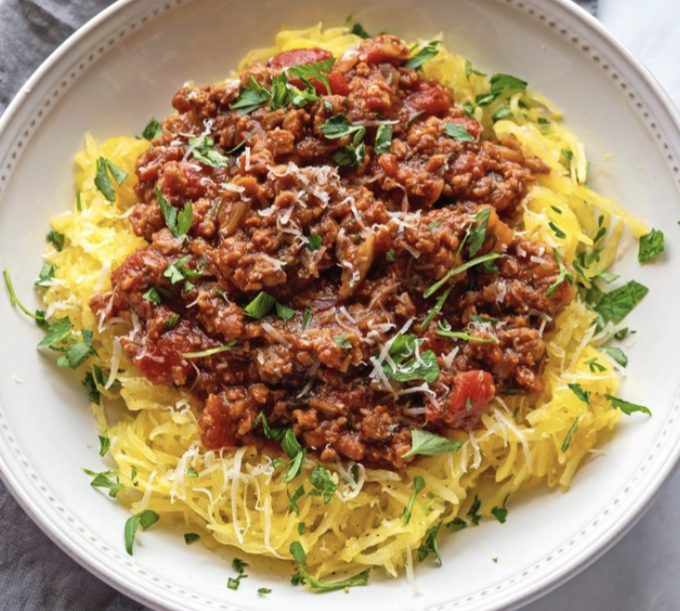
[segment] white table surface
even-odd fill
[[[678,525],[678,508],[680,504],[680,473],[677,473],[668,483],[651,509],[623,540],[598,561],[575,578],[540,600],[526,607],[523,611],[674,611],[680,609],[680,529]],[[608,29],[638,56],[662,85],[678,108],[680,108],[680,0],[600,0],[598,16]]]

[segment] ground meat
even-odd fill
[[[270,426],[291,427],[303,447],[325,460],[348,459],[397,470],[405,465],[413,428],[445,433],[448,428],[474,428],[497,393],[539,393],[546,349],[543,334],[574,294],[550,248],[515,234],[521,203],[536,173],[549,171],[538,159],[525,159],[515,139],[485,139],[481,125],[464,115],[443,86],[404,66],[410,51],[394,36],[377,36],[342,57],[319,78],[290,78],[290,84],[304,93],[275,109],[273,101],[239,109],[241,91],[275,88],[285,70],[300,64],[329,61],[331,54],[320,49],[289,50],[240,74],[237,80],[204,87],[184,86],[172,99],[178,114],[164,120],[162,133],[137,162],[137,204],[130,216],[131,228],[150,243],[127,258],[113,274],[111,292],[93,297],[92,308],[103,319],[124,316],[134,322],[131,333],[121,339],[124,351],[151,382],[185,388],[205,403],[200,423],[207,449],[269,443],[257,419],[261,413]],[[177,216],[190,202],[193,211],[187,235],[177,233]],[[378,130],[391,129],[391,142],[376,153]],[[471,137],[457,140],[448,133],[461,127]],[[332,123],[349,126],[345,134],[327,131]]]

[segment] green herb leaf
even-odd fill
[[[651,416],[651,411],[647,407],[640,405],[635,404],[618,398],[611,395],[606,395],[606,397],[610,402],[613,407],[620,410],[627,415],[630,415],[636,412],[644,413]]]
[[[228,344],[197,352],[182,353],[184,359],[202,358],[229,351],[232,351],[236,349],[238,345],[236,340],[231,340]]]
[[[664,234],[661,230],[652,229],[651,232],[641,237],[639,242],[638,259],[639,263],[645,263],[654,259],[665,250]]]
[[[367,39],[371,37],[368,33],[363,27],[360,23],[354,23],[350,31],[350,33],[359,37],[363,39]]]
[[[57,231],[52,229],[47,233],[46,237],[46,241],[54,246],[55,250],[60,251],[63,249],[64,244],[65,240],[65,236]]]
[[[498,343],[498,339],[494,336],[486,338],[471,335],[467,333],[453,331],[446,327],[440,323],[440,325],[436,332],[436,334],[446,338],[456,339],[468,342],[484,344],[485,343]]]
[[[607,272],[601,272],[598,276],[598,278],[604,281],[605,283],[610,284],[620,278],[620,276],[619,275]]]
[[[395,253],[394,249],[389,249],[386,253],[385,257],[387,262],[390,263],[394,262],[396,257],[396,253]]]
[[[238,574],[242,574],[246,571],[245,570],[249,565],[249,564],[242,560],[236,557],[235,557],[232,562],[232,567]]]
[[[200,535],[196,533],[185,533],[184,536],[185,543],[186,545],[190,545],[194,543],[200,539]]]
[[[308,81],[315,79],[321,82],[325,87],[329,96],[331,92],[328,76],[332,70],[333,66],[335,62],[335,58],[331,58],[326,60],[293,66],[287,69],[288,76],[297,77],[304,81]]]
[[[294,513],[299,514],[299,509],[297,505],[297,501],[304,495],[305,491],[304,487],[302,484],[292,495],[288,495],[288,499],[289,503],[288,507],[289,511],[293,511]]]
[[[103,458],[110,449],[111,445],[111,439],[107,436],[99,435],[98,437],[100,444],[100,449],[99,454]]]
[[[295,541],[290,544],[289,549],[291,555],[297,563],[298,562],[302,566],[306,566],[306,554],[304,549],[299,541]]]
[[[356,132],[365,131],[365,127],[350,124],[346,116],[340,114],[336,114],[328,119],[320,128],[321,131],[327,139],[338,139],[352,134]]]
[[[505,523],[507,519],[508,511],[505,506],[500,507],[496,506],[492,508],[491,512],[501,524]]]
[[[628,359],[626,355],[620,348],[607,346],[601,348],[601,350],[607,354],[610,358],[623,367],[626,367],[628,363]]]
[[[606,367],[602,366],[598,361],[597,357],[595,357],[585,362],[589,368],[591,373],[601,372],[606,371]]]
[[[135,536],[140,526],[143,530],[147,529],[159,520],[159,516],[155,511],[149,510],[145,510],[132,516],[126,521],[124,530],[126,551],[129,555],[133,555],[133,546]]]
[[[456,517],[450,522],[446,524],[446,528],[454,532],[457,532],[466,528],[467,528],[467,524],[462,518]]]
[[[38,279],[34,283],[34,285],[43,288],[48,288],[51,286],[55,273],[55,269],[53,265],[49,264],[44,264],[40,270]]]
[[[94,181],[95,186],[104,196],[110,202],[115,202],[115,189],[109,176],[109,172],[119,186],[127,177],[127,173],[121,169],[109,160],[103,157],[99,157],[96,163],[96,173]]]
[[[445,131],[446,135],[450,137],[459,142],[474,142],[475,140],[473,136],[461,125],[449,122],[445,123]]]
[[[465,71],[466,77],[468,81],[470,80],[470,76],[474,74],[474,75],[482,77],[486,76],[484,73],[479,71],[475,69],[474,70],[470,61],[466,59],[465,67]]]
[[[84,328],[81,332],[82,341],[73,343],[65,348],[64,353],[57,361],[57,365],[63,368],[77,369],[83,363],[92,355],[97,355],[93,345],[93,331]],[[53,347],[53,349],[60,349]]]
[[[579,422],[578,416],[574,421],[569,430],[565,438],[561,447],[561,452],[566,453],[569,448],[572,438],[573,434],[577,431]]]
[[[329,592],[346,589],[351,587],[367,585],[369,576],[369,571],[368,569],[352,577],[340,581],[332,582],[328,582],[314,578],[303,568],[300,568],[300,574],[312,589],[321,592]]]
[[[602,318],[605,322],[610,321],[616,323],[620,322],[644,297],[649,292],[646,287],[635,281],[630,281],[624,285],[604,294],[594,309]]]
[[[494,123],[500,120],[509,119],[513,119],[513,114],[511,110],[506,107],[500,107],[492,116],[492,120]]]
[[[236,578],[231,578],[233,577],[228,578],[227,587],[230,589],[234,590],[238,590],[240,583],[242,579],[248,578],[248,575],[243,574],[239,574]]]
[[[304,522],[299,522],[297,528],[298,532],[301,536],[306,530],[306,525]]]
[[[277,315],[281,320],[287,321],[291,319],[295,314],[295,310],[282,305],[282,304],[277,301],[275,306]]]
[[[272,311],[276,304],[276,299],[264,291],[261,291],[244,309],[244,313],[252,318],[261,319]]]
[[[442,43],[436,40],[430,42],[419,50],[416,54],[412,56],[405,62],[404,67],[411,69],[418,69],[422,67],[422,65],[437,55],[440,51],[436,48]]]
[[[443,293],[440,296],[437,300],[434,307],[430,311],[425,319],[421,324],[419,328],[420,331],[424,331],[430,324],[439,313],[440,312],[450,293],[451,287]]]
[[[144,129],[142,133],[143,138],[149,141],[151,141],[159,137],[162,133],[162,127],[161,123],[154,118],[152,118]]]
[[[142,297],[143,299],[152,303],[156,305],[161,305],[163,300],[161,295],[155,287],[151,287],[144,293]]]
[[[71,335],[73,329],[69,317],[64,317],[56,320],[53,324],[49,325],[47,334],[38,345],[38,347],[53,347],[58,345]]]
[[[528,83],[525,81],[510,75],[500,73],[493,75],[490,79],[490,87],[491,93],[498,94],[505,92],[514,92],[526,90]]]
[[[182,236],[187,235],[191,228],[193,223],[193,206],[192,202],[187,202],[184,207],[179,213],[177,219],[177,224],[176,231],[172,233],[176,239]]]
[[[288,483],[298,476],[301,470],[304,459],[306,455],[306,450],[300,449],[290,462],[288,470],[284,479],[284,482]],[[287,429],[290,430],[292,433],[292,429]]]
[[[470,260],[459,266],[453,268],[440,280],[426,290],[423,296],[428,298],[435,293],[452,278],[461,273],[477,265],[490,261],[492,261],[502,256],[497,253],[489,253]]]
[[[424,488],[425,486],[425,480],[420,476],[416,476],[413,480],[413,486],[414,490],[410,497],[407,505],[404,509],[402,513],[402,522],[403,526],[407,526],[410,521],[415,501],[417,497]]]
[[[421,353],[416,359],[416,350],[423,341],[414,335],[398,333],[391,342],[388,351],[391,361],[387,358],[382,365],[385,375],[401,383],[416,380],[423,380],[427,382],[434,382],[439,376],[439,369],[435,353],[431,349]]]
[[[474,525],[478,525],[482,517],[479,513],[479,509],[481,508],[481,502],[477,495],[475,495],[473,502],[471,506],[466,515],[470,518],[470,522]]]
[[[392,126],[383,124],[377,128],[375,143],[375,151],[376,155],[389,154],[391,150],[392,132]]]
[[[329,471],[320,465],[316,465],[311,474],[310,481],[315,490],[311,491],[309,494],[313,496],[318,496],[323,495],[324,503],[328,504],[336,491],[337,487],[333,480]]]
[[[438,538],[439,532],[442,526],[443,522],[440,522],[426,531],[424,542],[418,549],[418,558],[419,562],[423,562],[430,554],[433,554],[438,565],[441,566],[442,562],[438,545]]]
[[[402,455],[402,458],[407,458],[412,456],[421,455],[433,456],[455,452],[462,447],[462,443],[456,440],[452,440],[424,430],[414,428],[411,432],[411,449],[406,453]]]
[[[3,268],[3,276],[6,288],[9,295],[11,304],[13,307],[17,307],[25,314],[35,320],[37,325],[43,328],[49,328],[46,321],[44,312],[36,309],[35,313],[31,312],[18,298],[15,292],[10,274],[8,268]],[[70,326],[70,320],[67,318],[59,320],[66,320]]]
[[[348,338],[347,339],[347,334],[340,334],[333,337],[335,343],[342,348],[346,350],[352,349],[352,345]]]
[[[316,234],[310,234],[308,241],[307,248],[311,251],[316,251],[321,247],[323,243],[323,239],[320,235]]]
[[[555,234],[557,238],[562,239],[566,239],[566,235],[556,224],[551,221],[550,220],[549,225],[549,226]]]
[[[585,391],[579,383],[569,383],[567,386],[580,400],[590,406],[591,406],[590,397],[590,391]]]
[[[557,263],[558,263],[559,275],[555,282],[548,288],[546,293],[549,298],[565,280],[569,282],[569,284],[573,284],[574,280],[573,274],[567,269],[562,260],[557,249],[553,248],[554,255]]]
[[[247,85],[241,89],[237,100],[230,106],[230,110],[238,110],[243,114],[249,114],[255,110],[263,106],[269,102],[271,98],[271,93],[262,86],[249,74]]]
[[[343,147],[336,151],[333,156],[333,159],[336,164],[341,167],[348,167],[355,168],[364,163],[366,151],[365,145],[363,143],[358,146],[352,145]]]
[[[313,311],[311,305],[308,305],[305,309],[303,316],[302,325],[302,329],[307,329],[309,326],[312,320],[313,316]]]
[[[272,591],[271,589],[262,587],[260,588],[258,588],[257,593],[262,596],[270,594]]]
[[[178,314],[172,314],[165,322],[165,326],[166,330],[171,330],[176,327],[180,319],[180,315]]]
[[[90,484],[92,487],[99,488],[104,488],[109,490],[108,495],[113,498],[116,498],[119,492],[125,487],[120,483],[111,479],[112,477],[117,475],[117,471],[94,472],[87,469],[82,469],[86,474],[94,478]]]
[[[474,217],[478,222],[469,232],[469,250],[470,256],[474,257],[482,248],[486,239],[486,235],[491,209],[492,208],[485,208],[475,214]]]
[[[287,84],[288,86],[288,80],[285,72],[282,72],[275,76],[272,81],[272,89],[270,105],[270,110],[275,110],[283,108],[287,105],[288,91]]]

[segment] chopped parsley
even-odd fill
[[[194,543],[200,539],[200,535],[196,533],[185,533],[184,536],[185,544],[190,545]]]
[[[117,476],[115,482],[112,478],[118,474],[117,470],[100,472],[99,473],[91,471],[87,469],[82,469],[86,474],[94,478],[90,484],[92,487],[109,489],[108,490],[109,497],[116,498],[118,494],[125,486],[119,482]]]
[[[646,287],[635,281],[629,281],[624,285],[612,291],[603,294],[594,308],[604,322],[610,321],[616,323],[620,322],[644,297],[649,292]]]
[[[48,288],[51,286],[55,273],[55,267],[50,264],[44,264],[41,269],[39,273],[38,279],[34,283],[34,285],[43,288]]]
[[[129,555],[133,555],[133,547],[135,536],[140,526],[143,530],[147,529],[159,520],[159,516],[155,511],[149,510],[145,510],[132,516],[126,521],[124,531],[125,542],[126,550]]]
[[[47,233],[46,237],[46,241],[54,247],[56,251],[61,251],[63,248],[65,240],[65,236],[57,231],[52,229]]]
[[[359,22],[355,22],[350,30],[350,33],[359,37],[363,39],[367,39],[371,37],[371,36],[363,27]],[[351,15],[349,21],[351,23]]]
[[[346,116],[340,114],[336,114],[328,119],[325,123],[321,125],[320,129],[326,139],[337,139],[354,134],[363,132],[364,134],[366,128],[363,126],[354,125],[350,124]]]
[[[329,471],[320,465],[316,465],[311,474],[310,481],[314,489],[308,493],[311,496],[323,496],[324,503],[328,504],[338,488],[333,480]]]
[[[262,290],[244,309],[244,313],[252,318],[260,319],[270,313],[277,303],[275,298]]]
[[[162,296],[158,290],[154,287],[150,287],[142,296],[143,299],[152,303],[158,306],[162,304],[163,300]]]
[[[469,229],[469,248],[470,256],[474,257],[481,249],[486,239],[486,233],[487,231],[491,208],[485,208],[473,215],[473,216],[478,223],[471,229]]]
[[[183,282],[190,278],[194,278],[201,277],[203,274],[185,266],[189,262],[189,257],[185,256],[170,264],[163,273],[163,276],[169,280],[174,285]],[[189,290],[186,286],[187,282],[185,284],[185,289]],[[194,288],[192,284],[190,288]]]
[[[110,449],[111,445],[111,439],[107,436],[99,435],[98,437],[100,444],[100,449],[99,454],[103,458]]]
[[[606,367],[602,366],[598,361],[597,357],[595,357],[585,362],[589,368],[591,373],[601,372],[606,371]]]
[[[188,478],[198,478],[199,476],[198,472],[195,468],[191,467],[187,469],[186,476]]]
[[[555,258],[558,265],[559,273],[558,277],[554,283],[548,288],[546,293],[549,298],[564,281],[568,281],[572,285],[574,281],[574,277],[564,264],[557,249],[553,248]]]
[[[440,280],[431,286],[424,292],[423,297],[428,298],[439,290],[444,284],[457,275],[473,267],[496,259],[503,256],[497,253],[490,253],[472,259],[461,265],[453,268]]]
[[[442,564],[438,543],[438,536],[443,523],[441,520],[440,522],[428,529],[425,536],[424,542],[418,549],[418,558],[419,562],[423,562],[431,553],[433,555],[438,565],[441,566]]]
[[[661,230],[652,229],[651,232],[641,237],[639,241],[638,260],[641,263],[645,263],[653,260],[665,250],[664,234]]]
[[[554,222],[550,221],[549,226],[555,234],[559,239],[566,239],[566,235]]]
[[[333,339],[336,344],[340,347],[346,350],[352,349],[352,345],[347,336],[347,334],[342,334],[336,335]]]
[[[506,523],[508,512],[506,505],[508,496],[506,496],[501,506],[494,506],[491,511],[492,515],[502,524]]]
[[[103,157],[99,157],[96,163],[96,173],[94,181],[95,186],[104,196],[107,201],[111,202],[115,202],[115,189],[109,173],[118,185],[122,185],[128,174],[108,159]]]
[[[424,488],[425,486],[425,480],[420,476],[416,476],[413,480],[413,491],[410,497],[407,505],[402,512],[402,525],[406,527],[410,521],[415,501],[417,497]]]
[[[386,252],[385,257],[387,262],[390,263],[394,262],[396,254],[394,250],[395,249],[391,249]]]
[[[591,406],[590,395],[590,391],[585,391],[579,383],[569,383],[567,386],[580,400],[590,406]]]
[[[628,363],[628,359],[626,355],[620,348],[607,346],[601,348],[601,350],[607,354],[610,358],[623,367],[626,367]]]
[[[333,159],[336,164],[341,167],[347,167],[356,168],[365,162],[366,149],[365,144],[362,143],[357,146],[353,145],[349,145],[341,148],[333,154]]]
[[[300,79],[304,82],[308,82],[315,79],[321,82],[326,89],[328,95],[331,95],[330,82],[329,84],[328,75],[331,71],[335,62],[335,57],[330,59],[293,66],[287,69],[288,76],[296,77]]]
[[[258,595],[262,596],[270,594],[272,591],[271,589],[262,587],[257,590]]]
[[[482,517],[479,513],[479,509],[481,508],[481,502],[477,495],[475,495],[473,502],[470,508],[466,514],[472,524],[476,526],[478,525]]]
[[[288,499],[289,503],[288,507],[289,511],[299,514],[299,509],[297,505],[297,502],[305,493],[304,485],[301,485],[292,495],[288,494]]]
[[[87,391],[88,395],[88,402],[99,405],[101,400],[101,394],[98,388],[99,386],[104,387],[107,380],[103,369],[97,365],[93,365],[92,372],[87,372],[81,383]]]
[[[513,113],[508,107],[502,107],[496,110],[492,116],[492,120],[494,123],[500,120],[509,119],[513,118]]]
[[[255,110],[263,106],[269,102],[271,98],[271,93],[257,82],[252,75],[249,75],[247,85],[241,89],[238,97],[234,103],[230,105],[230,110],[238,110],[243,114],[249,114]]]
[[[238,346],[236,340],[231,340],[228,344],[208,349],[202,351],[194,352],[183,353],[182,355],[184,359],[202,358],[211,356],[225,352],[231,351],[235,350]]]
[[[570,446],[571,441],[574,434],[578,428],[579,421],[578,416],[574,421],[567,433],[567,434],[562,444],[561,449],[562,453],[566,453]]]
[[[423,341],[412,334],[406,334],[398,333],[391,342],[388,351],[390,359],[385,359],[382,365],[385,375],[401,383],[416,380],[423,380],[429,383],[434,382],[439,376],[439,369],[436,355],[431,349],[418,354],[419,348]]]
[[[313,316],[313,311],[311,305],[307,305],[304,311],[302,322],[302,328],[307,329],[311,323]]]
[[[151,141],[159,137],[162,133],[162,126],[160,122],[154,118],[152,118],[144,129],[142,133],[142,137],[147,140]]]
[[[606,397],[614,408],[619,409],[626,415],[630,415],[636,412],[644,413],[651,416],[651,411],[647,407],[629,402],[618,398],[611,395],[606,395]]]
[[[449,122],[445,124],[445,134],[458,142],[474,142],[474,137],[461,125]]]
[[[18,298],[14,289],[10,274],[8,268],[3,268],[3,276],[6,288],[10,298],[10,302],[13,307],[17,307],[26,315],[34,319],[39,327],[48,327],[45,317],[45,313],[40,310],[35,310],[35,312],[31,312]],[[63,321],[68,321],[69,328],[65,335],[67,335],[70,330],[70,322],[69,318],[59,319]]]
[[[425,319],[419,327],[420,331],[424,331],[430,324],[439,313],[440,312],[450,293],[451,289],[452,288],[448,288],[445,292],[440,295],[436,302],[434,307],[430,311]]]
[[[411,449],[406,453],[402,455],[402,458],[407,458],[412,456],[421,455],[433,456],[455,452],[463,446],[460,441],[454,440],[420,429],[413,429],[411,432]]]
[[[456,517],[450,522],[446,523],[446,528],[454,532],[457,532],[466,528],[467,528],[467,523],[461,517]]]
[[[299,541],[295,541],[290,544],[289,549],[291,555],[296,562],[303,566],[307,565],[306,564],[306,554],[304,549]]]
[[[166,330],[171,330],[176,327],[180,319],[180,315],[178,314],[172,314],[167,320],[166,318],[164,325]]]
[[[316,251],[321,247],[323,243],[323,239],[320,235],[316,234],[310,234],[307,246],[310,251]]]
[[[439,51],[437,47],[441,44],[441,41],[435,40],[422,47],[416,54],[412,56],[405,62],[404,67],[411,69],[419,69],[428,61],[438,55]]]
[[[391,150],[392,130],[391,125],[381,124],[377,129],[375,141],[375,151],[376,155],[389,154]]]
[[[528,84],[527,82],[511,75],[499,73],[494,75],[490,79],[490,89],[492,94],[498,95],[504,92],[508,92],[525,91]]]
[[[498,343],[498,339],[495,337],[480,337],[468,334],[469,333],[452,331],[448,322],[444,321],[440,321],[436,334],[447,338],[462,340],[462,341],[476,343]]]
[[[482,77],[487,76],[483,72],[473,69],[471,61],[466,59],[465,66],[465,74],[468,81],[469,81],[471,76],[474,75]]]

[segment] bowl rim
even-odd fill
[[[89,572],[118,591],[147,606],[162,611],[167,609],[180,610],[186,608],[160,583],[155,585],[147,581],[127,581],[118,566],[106,561],[108,557],[95,554],[93,546],[84,544],[69,537],[67,529],[51,520],[45,502],[38,502],[30,493],[30,482],[22,480],[10,470],[10,463],[0,450],[0,478],[21,508],[52,542]],[[602,556],[621,540],[646,512],[680,464],[680,434],[666,452],[666,460],[654,474],[646,478],[644,488],[640,489],[624,517],[592,539],[590,544],[577,556],[544,575],[536,586],[524,591],[512,591],[508,602],[494,603],[488,609],[516,609],[540,598],[575,576]],[[539,6],[546,11],[561,11],[584,27],[590,39],[596,40],[606,48],[611,57],[615,57],[638,78],[643,90],[652,94],[648,101],[658,104],[657,116],[662,115],[675,132],[670,139],[680,142],[680,114],[661,85],[640,60],[597,19],[571,0],[526,0],[525,4]],[[150,7],[149,0],[117,0],[112,4],[96,15],[75,31],[47,57],[22,86],[0,117],[0,140],[6,135],[23,105],[30,97],[32,92],[50,72],[85,40],[113,19],[133,10],[141,11],[144,3]],[[149,9],[142,12],[151,19],[173,8],[200,0],[173,0],[169,1],[153,0],[161,9]],[[680,396],[676,398],[666,419],[667,426],[680,409]],[[518,11],[524,4],[515,0],[493,0],[498,4],[512,5]],[[247,611],[246,609],[221,600],[223,609]],[[437,609],[448,609],[454,606],[450,601],[438,605]],[[0,407],[0,424],[8,430]]]

